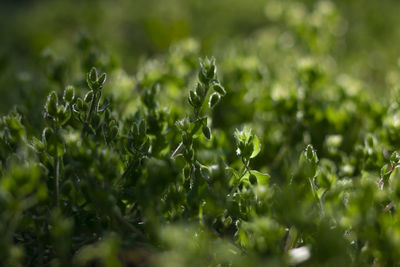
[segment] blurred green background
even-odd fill
[[[129,73],[135,73],[140,59],[161,55],[168,52],[170,45],[180,40],[192,37],[200,43],[201,55],[215,55],[226,46],[252,37],[260,31],[275,27],[283,31],[282,21],[273,21],[277,1],[259,0],[222,0],[210,1],[188,0],[116,0],[83,1],[71,0],[27,0],[23,1],[3,0],[0,5],[0,92],[2,96],[0,102],[0,113],[6,113],[13,105],[22,103],[29,95],[25,92],[49,86],[31,81],[45,73],[45,68],[42,62],[49,50],[60,60],[65,60],[72,56],[82,36],[88,36],[87,42],[95,42],[97,48],[108,53],[116,64],[122,67]],[[334,59],[337,69],[364,81],[368,88],[380,96],[390,86],[391,72],[398,68],[400,32],[400,1],[392,0],[337,0],[332,2],[336,6],[340,19],[335,43],[329,50],[320,50],[321,53],[328,53]],[[319,1],[313,0],[296,1],[300,8],[312,8]],[[289,3],[294,1],[280,1]]]

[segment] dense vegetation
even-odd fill
[[[364,54],[344,43],[352,39],[346,33],[351,19],[342,9],[343,1],[270,1],[262,4],[269,25],[257,28],[250,36],[239,35],[229,41],[230,28],[224,33],[215,17],[198,33],[211,36],[206,42],[160,34],[150,26],[148,33],[159,37],[153,42],[161,47],[152,57],[138,60],[136,50],[129,54],[122,44],[113,44],[124,53],[108,53],[108,36],[81,33],[74,43],[50,45],[38,52],[39,42],[30,40],[29,34],[40,34],[32,30],[15,34],[14,40],[29,40],[31,51],[17,53],[10,51],[14,41],[5,42],[0,62],[0,81],[4,113],[0,121],[0,259],[3,266],[400,266],[400,220],[396,208],[400,200],[400,108],[399,70],[393,69],[393,46],[381,58],[382,68],[370,65]],[[243,33],[261,23],[256,16],[239,30]],[[188,1],[191,12],[211,11]],[[259,1],[254,1],[254,6],[242,4],[250,13],[259,7]],[[359,28],[374,32],[372,21]],[[227,17],[226,25],[236,25],[235,17]],[[109,5],[100,0],[95,12]],[[143,46],[156,51],[143,37]],[[203,56],[205,50],[215,56]],[[382,39],[393,40],[381,33]],[[105,29],[95,33],[110,33]],[[38,12],[36,20],[45,13]],[[351,3],[346,7],[355,9]]]

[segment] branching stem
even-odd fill
[[[89,111],[85,119],[85,121],[82,129],[81,136],[84,137],[85,135],[90,122],[92,114],[93,114],[93,110],[95,109],[97,100],[97,93],[93,93],[93,94]]]

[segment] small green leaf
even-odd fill
[[[198,83],[196,87],[195,92],[198,96],[203,96],[205,93],[206,92],[204,86],[202,84]]]
[[[79,112],[83,110],[83,105],[84,107],[83,100],[80,98],[78,98],[76,102],[73,106],[73,108],[75,112]]]
[[[93,83],[97,81],[98,77],[97,79],[98,76],[97,71],[95,67],[92,67],[88,75],[89,80]]]
[[[251,175],[254,175],[257,179],[258,184],[263,185],[267,184],[270,178],[270,175],[267,173],[262,173],[258,171],[254,170],[251,170]]]
[[[86,103],[90,103],[92,100],[93,95],[93,91],[88,91],[90,92],[87,92],[84,98],[84,100]]]
[[[199,97],[195,92],[191,90],[189,93],[189,102],[192,106],[197,107],[199,107],[201,105],[201,101]]]
[[[75,91],[73,86],[69,86],[65,89],[63,98],[65,102],[72,102],[74,99],[75,95]]]
[[[198,77],[199,81],[204,84],[207,84],[208,82],[207,74],[205,73],[203,69],[202,68],[199,72]]]
[[[213,93],[210,97],[209,99],[209,103],[208,103],[210,108],[214,108],[218,103],[220,100],[221,96],[217,93]]]
[[[254,174],[250,174],[249,179],[250,183],[253,185],[257,184],[258,180],[257,182],[257,178]]]
[[[259,153],[261,149],[261,145],[258,137],[254,134],[253,141],[252,139],[253,146],[253,150],[251,155],[250,158],[252,158],[256,157]]]
[[[104,73],[98,78],[98,82],[100,86],[104,86],[104,85],[106,81],[106,73]]]
[[[48,97],[47,99],[46,106],[45,108],[47,113],[51,116],[55,117],[57,115],[58,105],[58,99],[56,94],[53,90]]]
[[[215,77],[217,69],[216,71],[216,67],[214,62],[215,61],[211,62],[211,64],[207,72],[207,77],[210,81],[211,80]]]
[[[211,139],[211,132],[210,128],[206,125],[205,124],[202,128],[203,135],[208,139]]]
[[[33,137],[32,142],[32,146],[35,150],[35,151],[39,153],[44,152],[45,148],[45,144],[41,141],[35,137]]]
[[[224,88],[223,88],[221,84],[218,83],[213,85],[213,90],[218,93],[222,95],[223,97],[226,93],[226,92]]]
[[[60,107],[58,114],[58,122],[60,126],[64,125],[70,119],[71,115],[71,113],[69,109],[68,110],[65,106],[61,108]]]

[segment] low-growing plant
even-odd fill
[[[0,118],[0,259],[3,266],[327,266],[396,266],[400,264],[400,228],[397,212],[400,195],[399,89],[393,90],[393,96],[381,101],[364,89],[361,81],[336,70],[329,54],[335,45],[340,19],[336,9],[329,2],[321,2],[311,11],[298,3],[271,1],[278,13],[267,10],[268,18],[286,31],[283,37],[279,31],[261,31],[245,42],[229,44],[216,54],[218,59],[205,57],[196,62],[200,49],[195,40],[186,40],[172,47],[169,54],[141,62],[136,73],[131,75],[83,37],[78,43],[76,62],[53,58],[46,52],[43,56],[48,63],[42,79],[48,79],[42,89],[50,94],[39,101],[40,94]],[[290,50],[281,42],[285,41],[295,43]],[[297,20],[309,16],[310,20]],[[315,25],[321,19],[324,23]]]

